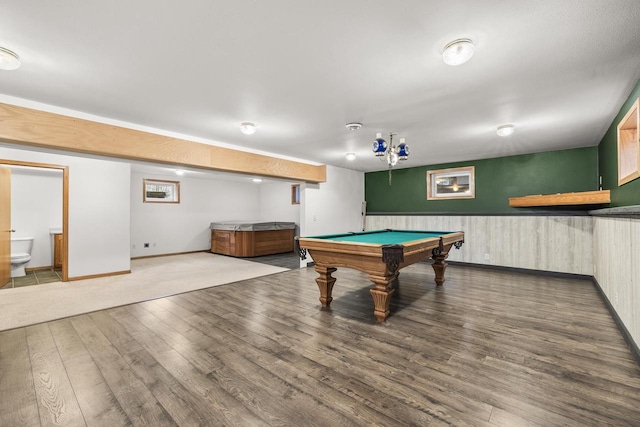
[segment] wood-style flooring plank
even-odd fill
[[[69,319],[64,319],[57,321],[51,322],[49,326],[77,399],[87,425],[120,426],[125,426],[130,424],[129,420],[105,380],[100,370],[87,350]]]
[[[112,331],[117,331],[122,335],[127,334],[143,349],[152,354],[154,359],[188,391],[206,400],[208,406],[212,408],[210,416],[217,415],[218,419],[215,424],[243,426],[248,425],[265,425],[263,421],[228,393],[219,387],[204,373],[173,349],[152,331],[147,328],[134,317],[126,314],[126,308],[116,309],[113,319],[119,326],[113,325]],[[104,316],[98,312],[92,317]]]
[[[0,333],[0,426],[39,426],[40,422],[31,366],[25,328],[6,331]]]
[[[409,379],[415,385],[420,379],[415,377],[403,378],[399,384],[394,375],[380,376],[377,371],[394,370],[393,366],[398,360],[397,356],[385,369],[377,370],[371,373],[368,367],[372,364],[381,362],[371,359],[370,355],[387,352],[389,349],[384,346],[380,346],[378,341],[369,340],[368,345],[358,354],[354,353],[350,354],[349,360],[359,360],[358,364],[340,364],[345,351],[349,351],[348,346],[356,342],[361,343],[364,337],[359,337],[352,334],[337,340],[334,333],[331,340],[314,339],[313,343],[303,346],[289,346],[290,352],[282,353],[281,357],[291,363],[307,363],[308,370],[323,371],[318,375],[322,378],[338,377],[344,381],[342,371],[354,371],[362,384],[363,381],[379,385],[377,393],[381,390],[386,390],[388,394],[397,397],[404,396],[404,403],[409,407],[399,408],[390,406],[386,408],[393,414],[410,414],[415,410],[424,412],[421,416],[430,415],[424,418],[439,417],[447,417],[447,411],[460,411],[472,413],[466,420],[477,426],[480,420],[489,418],[491,407],[480,403],[467,400],[460,396],[456,399],[445,399],[452,403],[452,406],[433,400],[425,392],[410,388],[405,381]],[[273,323],[272,328],[285,335],[290,328],[276,319],[263,316],[258,310],[253,312],[253,317],[261,317],[255,322],[264,323]],[[308,329],[298,321],[296,331],[301,332],[308,336],[315,336],[313,329]],[[406,418],[397,422],[426,424],[426,420],[418,418],[413,420]],[[365,385],[363,395],[369,398],[375,392]],[[233,297],[229,296],[225,299],[225,308],[232,310],[234,305],[229,302]],[[404,346],[400,342],[400,346],[394,349],[398,355],[406,355],[402,350]],[[354,381],[350,381],[349,392],[354,392]],[[416,401],[416,396],[423,399],[426,404]],[[258,326],[253,324],[249,327],[254,331]],[[331,365],[330,361],[334,362],[335,370]],[[241,304],[241,300],[236,300],[236,304]],[[230,317],[234,313],[230,313],[224,317]],[[367,365],[367,369],[358,368]],[[242,319],[231,317],[237,321]],[[333,374],[326,374],[330,370]],[[465,418],[458,416],[459,420]],[[216,308],[217,312],[222,309]],[[207,302],[206,297],[203,302]]]
[[[183,386],[178,379],[160,365],[157,359],[140,345],[131,345],[130,340],[135,339],[112,317],[118,311],[110,311],[110,313],[104,312],[92,313],[92,319],[114,346],[118,350],[134,372],[171,416],[178,425],[210,425],[223,424],[225,420],[221,417],[218,417],[214,407],[205,400],[192,393]]]
[[[71,323],[100,370],[104,379],[131,423],[135,425],[174,426],[176,424],[166,411],[135,373],[119,352],[104,335],[88,314],[71,318]]]
[[[48,323],[26,327],[26,330],[32,369],[33,378],[40,416],[41,426],[85,426],[86,424],[56,345],[51,334]]]
[[[248,359],[242,354],[230,351],[219,350],[213,354],[207,353],[215,362],[210,366],[208,376],[216,381],[220,386],[271,425],[310,425],[319,424],[316,413],[319,403],[312,394],[306,393],[296,384],[278,380],[271,371]],[[147,308],[151,317],[145,316],[138,312],[135,318],[139,320],[145,318],[144,325],[155,331],[171,331],[166,341],[169,345],[174,340],[170,337],[178,333],[186,338],[191,342],[200,344],[203,350],[195,350],[201,352],[212,344],[216,346],[219,342],[202,333],[191,328],[182,328],[174,322],[166,323],[153,313],[162,315],[161,311],[154,309],[151,304],[142,304],[140,308]],[[339,416],[327,406],[326,413],[326,425],[352,425],[348,418]],[[286,399],[290,404],[292,409],[283,408],[279,399]],[[174,346],[175,350],[180,351],[179,347]],[[185,354],[186,359],[190,356]]]
[[[450,265],[443,288],[434,286],[431,265],[419,263],[403,269],[390,304],[391,314],[385,323],[375,321],[368,277],[354,270],[338,268],[331,309],[321,308],[314,269],[300,269],[83,315],[38,326],[30,335],[47,325],[57,350],[46,363],[65,373],[88,425],[219,425],[330,426],[339,425],[510,426],[640,426],[640,370],[591,281],[575,278],[562,278]],[[0,334],[0,425],[40,425],[31,362],[25,327]],[[20,399],[11,397],[13,385]]]
[[[336,411],[346,416],[354,417],[359,423],[366,425],[391,425],[398,424],[395,420],[386,416],[382,413],[360,404],[358,400],[331,387],[324,382],[316,380],[303,370],[285,362],[272,352],[263,350],[248,344],[243,338],[230,332],[221,330],[201,317],[196,315],[185,317],[186,321],[200,332],[213,339],[216,344],[220,341],[224,341],[224,348],[234,357],[245,357],[263,370],[273,375],[275,381],[290,384],[317,402],[331,402],[331,411]],[[163,300],[157,300],[153,302],[163,308],[179,312],[183,309],[176,304],[175,301]],[[310,425],[323,425],[326,418],[331,418],[330,412],[324,411],[316,413],[316,419]],[[220,354],[224,351],[217,351],[216,354]]]

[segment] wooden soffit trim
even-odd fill
[[[76,118],[8,104],[0,103],[0,140],[17,144],[135,160],[148,161],[173,165],[190,166],[207,169],[298,180],[315,183],[326,182],[326,165],[319,166],[211,145]]]

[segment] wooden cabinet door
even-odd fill
[[[62,268],[63,244],[63,234],[53,234],[54,242],[54,268]]]

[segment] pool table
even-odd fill
[[[315,269],[319,276],[316,281],[320,291],[320,301],[323,307],[329,307],[332,300],[332,290],[336,279],[331,275],[339,267],[352,268],[366,273],[375,286],[370,290],[374,304],[374,314],[378,321],[385,321],[389,314],[389,304],[391,295],[396,290],[389,285],[398,277],[400,269],[430,257],[434,261],[435,281],[439,287],[444,283],[444,273],[447,266],[446,259],[452,246],[459,249],[464,241],[464,232],[454,232],[397,230],[382,230],[297,238],[297,248],[301,259],[305,259],[308,251],[315,264]]]

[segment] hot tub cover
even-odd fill
[[[259,231],[276,230],[295,229],[295,222],[262,222],[240,221],[225,221],[223,222],[212,222],[210,228],[213,230],[240,231]]]

